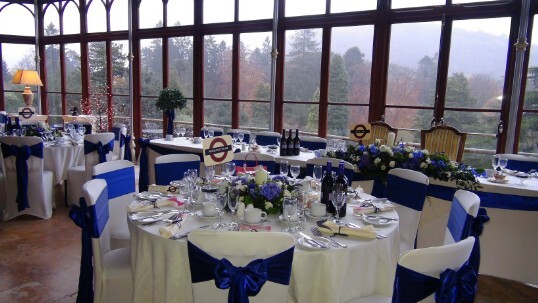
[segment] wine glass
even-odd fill
[[[497,171],[499,170],[499,160],[500,156],[498,155],[494,155],[491,160],[492,164],[494,170]]]
[[[194,189],[193,184],[195,184],[196,183],[191,180],[195,178],[195,174],[191,171],[187,171],[185,172],[184,173],[184,178],[183,176],[184,185],[187,191],[187,197],[183,208],[182,213],[186,213],[190,212],[188,211],[186,206],[190,203],[194,203],[192,196],[192,193]]]
[[[218,218],[218,222],[213,225],[213,229],[219,229],[223,227],[224,226],[221,222],[221,212],[225,207],[227,203],[227,198],[228,200],[226,193],[217,193],[214,202],[215,209],[217,210]]]
[[[244,138],[244,133],[238,133],[238,138],[240,141],[241,144]]]
[[[215,137],[214,136],[214,130],[208,130],[208,134],[209,138]]]
[[[508,163],[508,159],[504,157],[499,157],[499,166],[501,170],[501,171],[505,171],[504,170],[506,167]]]
[[[334,220],[335,223],[340,224],[341,224],[340,216],[339,211],[340,213],[340,209],[344,204],[346,199],[346,195],[345,191],[336,191],[338,192],[333,192],[333,196],[332,203],[336,210],[336,216]]]
[[[280,163],[280,175],[285,176],[287,177],[288,173],[288,161],[284,160],[283,159]]]
[[[229,177],[227,178],[231,178],[235,172],[236,168],[236,163],[232,162],[228,162],[227,164],[226,162],[226,175]]]
[[[315,180],[316,188],[318,188],[322,178],[323,172],[323,166],[321,165],[314,165],[313,172],[313,177]]]
[[[78,128],[78,133],[80,136],[84,136],[86,131],[86,130],[85,126],[81,125],[79,125]]]
[[[180,127],[178,130],[179,135],[182,137],[184,137],[184,136],[186,132],[186,131],[185,127]]]
[[[193,188],[191,196],[193,200],[190,204],[192,205],[192,210],[190,213],[190,215],[195,215],[196,211],[196,201],[198,201],[198,199],[202,191],[200,186],[198,186],[194,185],[194,190]]]
[[[202,135],[204,139],[208,137],[208,130],[207,129],[203,129],[202,131]]]
[[[288,224],[287,228],[284,229],[283,232],[293,233],[293,230],[290,225],[291,217],[291,216],[297,212],[297,199],[292,197],[284,197],[283,204],[284,213],[287,215],[288,220]]]
[[[304,228],[300,223],[305,220],[305,210],[307,205],[305,192],[304,192],[300,190],[294,190],[291,194],[291,196],[297,199],[297,211],[298,215],[297,220],[298,224],[294,227],[295,231],[300,231],[304,229]]]
[[[236,143],[238,140],[238,133],[235,132],[232,134],[234,143]]]
[[[296,180],[297,176],[299,176],[300,172],[300,166],[298,165],[291,165],[290,170],[290,172],[293,178],[294,184],[295,185],[297,181]]]
[[[205,169],[205,176],[208,182],[211,182],[212,178],[213,180],[215,176],[215,170],[214,166],[206,166]]]
[[[228,206],[232,213],[232,221],[229,226],[234,228],[238,226],[238,225],[235,221],[235,213],[237,209],[239,200],[239,196],[240,192],[238,189],[234,188],[235,189],[230,189],[229,192]]]

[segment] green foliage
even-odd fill
[[[179,89],[166,88],[161,91],[157,100],[155,104],[160,110],[171,110],[178,109],[180,110],[184,108],[186,104],[186,100],[182,93]]]
[[[333,54],[330,67],[329,92],[329,102],[336,102],[343,103],[348,101],[348,93],[349,87],[348,76],[344,64],[344,60],[340,54]],[[330,105],[328,111],[328,134],[344,136],[347,134],[349,114],[349,109],[345,106]]]

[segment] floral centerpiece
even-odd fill
[[[449,160],[444,153],[437,153],[431,154],[426,150],[420,150],[402,143],[392,148],[384,145],[373,144],[367,145],[347,145],[346,151],[331,151],[327,153],[327,157],[342,159],[355,165],[355,172],[360,174],[362,179],[377,179],[385,181],[389,170],[397,167],[419,171],[430,177],[444,181],[455,181],[458,188],[470,189],[474,190],[480,187],[479,182],[475,176],[482,173],[482,170],[474,170],[462,163],[458,163]]]
[[[256,177],[246,174],[236,178],[230,183],[230,189],[236,189],[240,191],[239,200],[246,205],[252,204],[254,208],[258,208],[270,214],[275,214],[282,213],[283,198],[291,195],[293,188],[289,183],[286,177],[278,175],[271,178],[265,175],[265,178]]]

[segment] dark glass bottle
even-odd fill
[[[293,156],[293,144],[292,129],[289,129],[289,135],[287,139],[287,146],[288,144],[287,155],[289,156]]]
[[[300,141],[298,129],[296,129],[296,132],[295,137],[293,141],[293,147],[294,155],[296,156],[300,155]]]
[[[287,152],[288,148],[287,144],[286,133],[285,129],[283,129],[282,136],[280,140],[280,156],[287,156]]]
[[[5,131],[7,135],[11,135],[12,133],[12,124],[11,117],[7,117],[6,121],[5,130]]]
[[[329,205],[333,206],[332,205],[332,193],[333,189],[334,181],[332,174],[332,163],[331,161],[327,161],[327,165],[326,169],[325,174],[321,182],[321,198],[320,202],[326,205],[326,209],[328,213],[329,211]]]
[[[338,173],[334,181],[333,190],[334,193],[341,192],[345,193],[344,194],[344,203],[342,207],[340,208],[339,213],[340,217],[345,217],[346,215],[347,203],[347,193],[348,181],[346,176],[345,175],[345,165],[343,161],[339,161],[339,166]],[[335,207],[331,204],[330,208],[332,212],[335,212]]]

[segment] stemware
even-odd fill
[[[340,213],[340,209],[344,204],[346,196],[346,193],[343,191],[336,191],[338,192],[333,192],[333,196],[332,203],[334,206],[336,210],[336,216],[334,220],[333,221],[338,224],[341,224],[340,216],[339,211]]]
[[[305,219],[305,210],[307,205],[306,200],[305,192],[304,192],[300,190],[294,190],[291,194],[291,196],[297,199],[297,223],[298,223],[294,228],[295,231],[300,231],[304,229],[304,228],[301,224]]]
[[[79,125],[78,128],[78,133],[80,136],[84,136],[86,131],[86,130],[85,126],[81,125]]]
[[[208,137],[208,130],[206,129],[205,128],[202,132],[202,133],[204,139]]]
[[[187,209],[187,204],[192,203],[194,203],[192,195],[195,188],[195,180],[193,183],[192,179],[196,180],[196,175],[194,172],[190,171],[185,171],[187,172],[184,172],[183,182],[187,192],[187,197],[183,208],[182,213],[190,213]]]
[[[235,133],[231,134],[233,135],[233,140],[235,144],[238,140],[238,133],[233,132]]]
[[[318,189],[322,178],[323,172],[323,166],[321,165],[314,165],[313,172],[313,177],[315,181],[316,190]],[[321,197],[321,192],[320,195]]]
[[[237,189],[230,189],[229,192],[228,206],[232,213],[232,221],[229,226],[234,228],[239,225],[235,222],[235,213],[238,207],[239,197],[240,191]]]
[[[280,163],[280,175],[285,176],[289,175],[288,174],[288,161],[284,160],[283,159]]]
[[[214,136],[214,131],[212,130],[208,130],[208,133],[207,131],[209,138],[215,137]]]
[[[199,186],[194,185],[194,189],[192,191],[191,196],[193,200],[190,204],[192,205],[192,210],[190,213],[190,215],[195,215],[196,211],[196,201],[198,201],[198,197],[199,198],[202,191],[201,187]]]
[[[297,199],[292,197],[284,197],[283,204],[283,208],[284,212],[287,216],[288,222],[287,228],[284,229],[283,232],[292,233],[295,231],[290,227],[291,216],[297,212]]]
[[[208,182],[211,182],[212,178],[213,180],[215,176],[215,170],[214,166],[206,166],[205,169],[205,176]]]
[[[290,172],[293,178],[293,182],[295,186],[296,182],[297,175],[298,177],[300,173],[300,166],[298,165],[291,165],[290,170]]]
[[[508,159],[504,157],[499,157],[499,166],[502,172],[505,169],[508,163]]]
[[[224,209],[227,203],[227,197],[226,193],[217,193],[214,202],[215,209],[217,210],[218,220],[218,222],[213,225],[214,230],[215,229],[219,229],[225,226],[222,224],[221,219],[221,213]]]
[[[180,127],[178,132],[182,138],[183,136],[184,138],[184,136],[186,132],[186,131],[185,127]]]
[[[230,180],[231,176],[232,177],[235,172],[236,168],[236,163],[232,162],[228,162],[227,164],[226,162],[226,174]]]
[[[244,133],[238,133],[238,138],[240,141],[240,143],[242,143],[244,138]]]
[[[491,160],[492,165],[494,170],[497,171],[498,171],[499,167],[499,160],[500,156],[498,155],[494,155]]]

